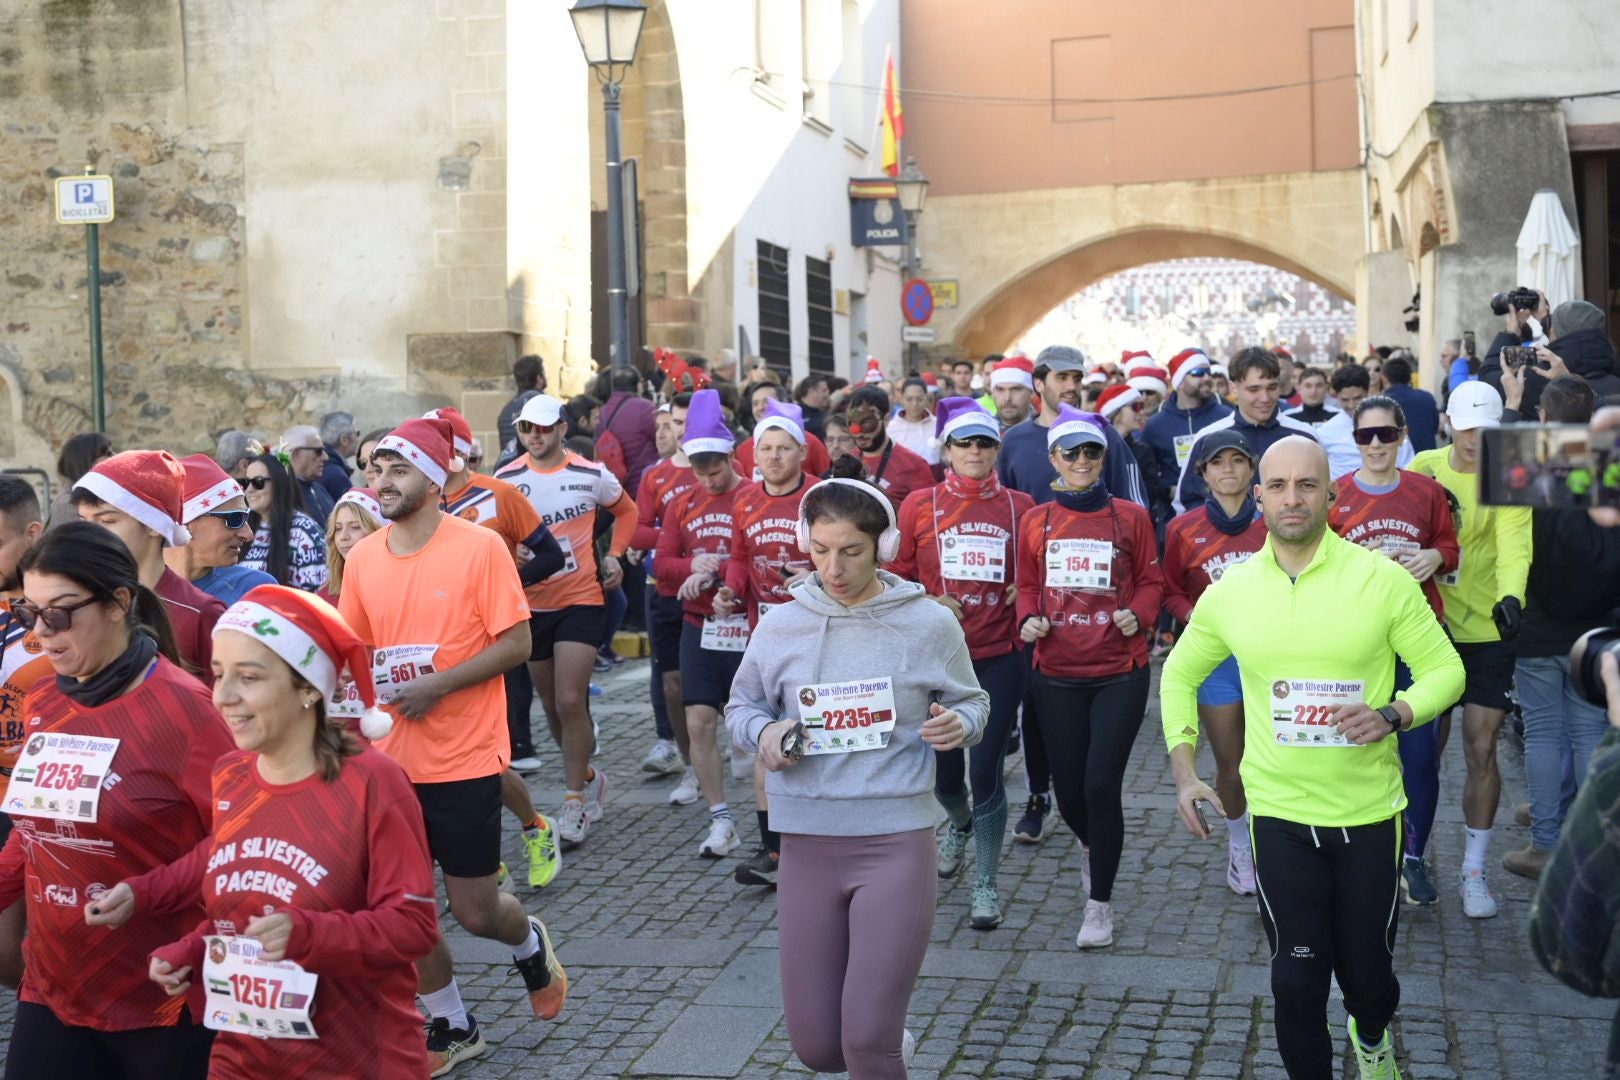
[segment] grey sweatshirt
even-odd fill
[[[848,608],[823,592],[818,573],[791,587],[793,601],[767,610],[756,627],[733,683],[725,720],[735,744],[756,752],[761,731],[771,722],[800,718],[799,691],[807,685],[891,678],[896,722],[887,747],[842,754],[808,756],[784,770],[765,774],[771,827],[780,832],[834,836],[871,836],[933,827],[942,816],[933,795],[935,769],[934,752],[918,735],[934,701],[959,713],[966,731],[964,745],[974,745],[983,737],[990,701],[976,681],[962,628],[950,611],[926,597],[923,587],[880,570],[883,592],[860,605]]]

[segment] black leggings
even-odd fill
[[[1109,903],[1123,848],[1124,834],[1122,788],[1131,750],[1144,718],[1150,686],[1149,668],[1102,680],[1051,680],[1037,671],[1031,679],[1037,718],[1047,750],[1059,813],[1084,846],[1090,848],[1091,899]]]
[[[944,796],[962,793],[965,773],[971,786],[973,805],[990,805],[1003,795],[1003,767],[1008,739],[1024,697],[1026,666],[1024,658],[1016,651],[1000,656],[972,662],[979,685],[990,696],[990,710],[983,739],[965,753],[960,749],[937,753],[936,789]]]
[[[1036,715],[1037,709],[1031,681],[1033,646],[1022,648],[1020,653],[1025,672],[1025,689],[1021,730],[1027,788],[1032,795],[1049,795],[1051,788],[1050,766]]]
[[[189,1011],[182,1011],[179,1025],[110,1032],[64,1024],[44,1005],[20,1001],[16,1006],[5,1068],[5,1080],[36,1080],[43,1077],[71,1077],[75,1080],[205,1080],[214,1032],[190,1021]]]
[[[1325,1080],[1339,1076],[1334,1034],[1326,1027],[1330,979],[1335,977],[1364,1042],[1378,1041],[1399,1004],[1399,986],[1391,965],[1399,905],[1397,893],[1402,841],[1398,815],[1382,822],[1347,828],[1309,826],[1276,818],[1250,817],[1261,916],[1272,950],[1271,977],[1278,1048],[1291,1080]],[[1298,750],[1302,753],[1333,753],[1329,750]]]

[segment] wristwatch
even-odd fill
[[[1388,722],[1394,731],[1404,730],[1404,721],[1401,714],[1391,703],[1377,710],[1378,714]]]

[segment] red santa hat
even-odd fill
[[[1082,379],[1082,385],[1088,385],[1107,384],[1109,376],[1107,370],[1101,366],[1091,369]]]
[[[1143,396],[1137,389],[1127,384],[1120,384],[1107,387],[1098,398],[1098,409],[1103,417],[1110,419],[1121,409],[1141,400]]]
[[[185,474],[185,485],[181,521],[187,524],[231,500],[243,497],[243,490],[238,482],[227,474],[210,455],[200,453],[184,457],[180,462]]]
[[[182,522],[187,492],[186,470],[166,451],[133,450],[118,454],[99,463],[73,486],[75,490],[82,489],[160,535],[168,546],[181,547],[189,543],[190,534]]]
[[[354,505],[371,515],[373,519],[380,523],[384,520],[379,500],[375,491],[369,488],[358,487],[348,489],[336,500],[334,509],[346,505]]]
[[[1127,384],[1145,393],[1150,392],[1156,393],[1163,397],[1168,393],[1168,373],[1154,365],[1148,364],[1129,368],[1127,372]]]
[[[433,483],[442,488],[450,472],[460,472],[464,466],[463,460],[454,453],[452,427],[447,420],[422,418],[405,421],[378,442],[373,452],[389,451],[397,454],[419,470]]]
[[[868,384],[874,384],[882,381],[884,377],[880,362],[875,356],[867,356],[866,361],[866,370],[862,381]]]
[[[1211,366],[1209,358],[1200,348],[1187,348],[1179,352],[1171,359],[1169,368],[1171,388],[1178,389],[1186,377],[1186,373],[1194,368]]]
[[[938,395],[941,391],[937,376],[932,372],[924,372],[919,376],[926,385],[930,394]]]
[[[1033,390],[1033,362],[1021,353],[1006,357],[995,365],[990,377],[991,388],[1001,385],[1019,385]]]
[[[1285,360],[1291,363],[1294,358],[1292,352],[1284,345],[1279,344],[1271,350],[1276,357],[1280,360]]]
[[[436,419],[448,421],[452,432],[452,444],[456,453],[464,458],[472,453],[472,434],[469,422],[459,411],[451,406],[432,410],[424,414],[424,419]]]
[[[356,635],[335,608],[312,593],[279,585],[257,585],[223,613],[213,628],[214,637],[226,632],[242,634],[271,650],[331,703],[337,692],[342,671],[346,666],[365,711],[360,718],[361,733],[368,739],[379,740],[391,732],[393,717],[376,707],[376,696],[372,678],[369,646]]]
[[[1124,350],[1122,354],[1118,365],[1120,369],[1128,371],[1133,367],[1146,365],[1151,366],[1155,363],[1150,353],[1143,350]]]

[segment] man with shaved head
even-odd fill
[[[1261,916],[1272,948],[1272,985],[1278,1046],[1290,1078],[1336,1077],[1334,1044],[1325,1016],[1330,985],[1336,976],[1350,1019],[1348,1032],[1364,1078],[1398,1076],[1387,1026],[1400,1000],[1391,954],[1395,937],[1404,787],[1393,733],[1431,720],[1463,691],[1464,669],[1415,580],[1397,562],[1340,538],[1325,527],[1333,497],[1327,455],[1310,437],[1287,436],[1272,444],[1261,459],[1256,494],[1269,534],[1258,553],[1226,570],[1202,595],[1163,669],[1161,711],[1183,824],[1201,839],[1209,836],[1199,801],[1225,814],[1217,794],[1196,775],[1197,687],[1229,654],[1237,660],[1243,689],[1245,748],[1240,773],[1248,799]],[[1396,657],[1414,674],[1410,689],[1393,693]]]

